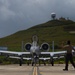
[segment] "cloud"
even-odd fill
[[[15,16],[15,13],[11,10],[9,10],[10,5],[8,1],[9,0],[0,0],[0,17],[1,15],[0,20],[4,20],[2,21],[9,19],[14,16]]]
[[[16,32],[20,30],[26,29],[37,24],[39,24],[47,21],[51,19],[51,13],[54,12],[57,14],[57,17],[61,17],[62,16],[67,18],[68,17],[73,20],[75,20],[74,13],[75,15],[75,9],[74,11],[75,7],[74,9],[75,5],[75,0],[0,0],[0,37],[3,37],[11,34]]]

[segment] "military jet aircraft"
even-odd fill
[[[50,61],[53,67],[54,65],[54,59],[56,59],[63,58],[66,52],[66,51],[50,52],[49,53],[50,48],[49,44],[45,42],[41,44],[41,47],[38,43],[38,39],[37,35],[33,35],[35,36],[32,36],[32,43],[29,43],[29,42],[24,45],[24,47],[26,51],[27,52],[20,52],[10,51],[6,51],[0,50],[0,55],[5,55],[6,57],[6,55],[10,57],[8,58],[15,58],[20,60],[19,63],[20,66],[22,66],[22,61],[25,60],[31,60],[32,62],[32,67],[35,63],[36,66],[37,62],[39,62],[41,60],[50,60]],[[73,52],[74,52],[74,51],[73,50]]]

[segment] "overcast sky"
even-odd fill
[[[72,20],[74,20],[75,22],[75,0],[0,0],[0,38],[7,36],[21,30],[23,30],[35,25],[46,22],[50,20],[51,20],[51,13],[54,12],[56,13],[57,17],[57,18],[62,16],[63,17],[67,18],[68,17]]]

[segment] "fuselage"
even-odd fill
[[[39,58],[39,56],[41,53],[41,51],[49,51],[49,44],[45,42],[40,45],[42,46],[38,45],[38,38],[35,34],[32,38],[32,43],[27,43],[25,46],[26,50],[31,52],[29,53],[32,55],[32,59]]]
[[[40,52],[40,48],[37,43],[37,41],[33,41],[32,44],[31,49],[30,47],[30,52],[32,55],[36,55],[39,56]]]

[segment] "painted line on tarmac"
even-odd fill
[[[34,67],[33,74],[34,75],[38,75],[37,71],[38,73],[37,68],[37,67]]]

